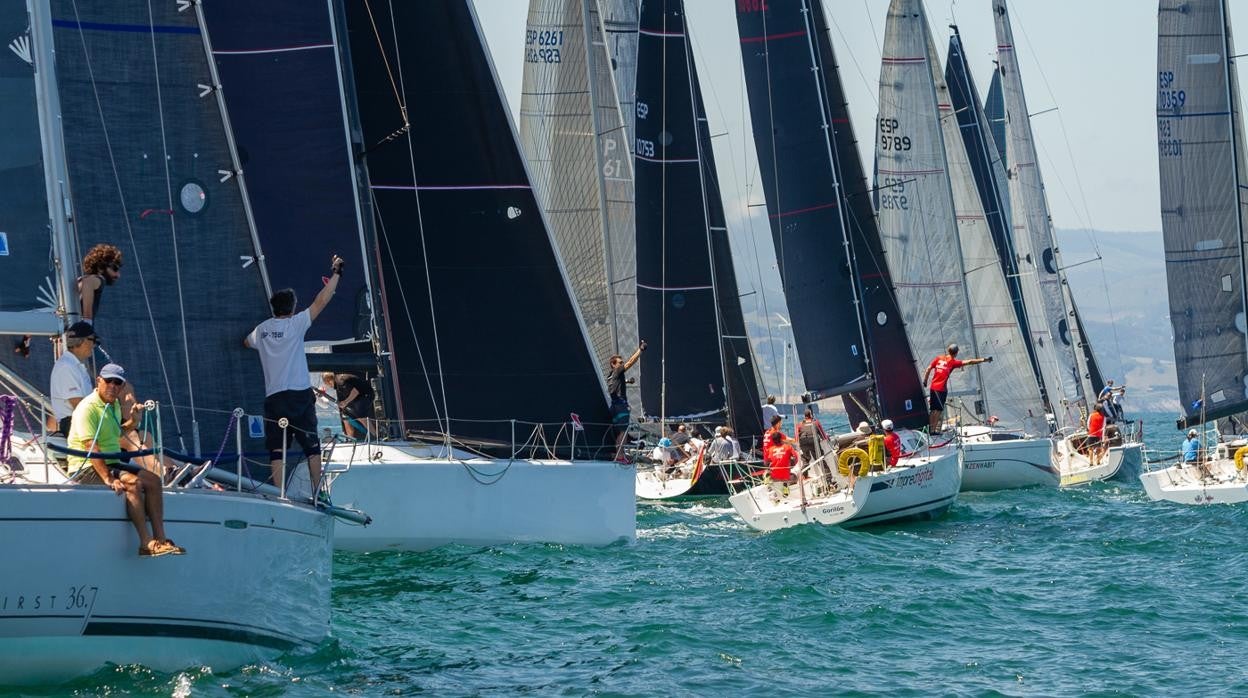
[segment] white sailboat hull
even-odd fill
[[[1052,442],[1047,438],[1033,437],[992,441],[989,431],[962,433],[963,459],[964,466],[962,484],[962,491],[993,491],[1032,487],[1056,487],[1059,483],[1059,476],[1053,465]]]
[[[328,635],[333,518],[312,508],[253,495],[202,490],[165,490],[166,534],[189,551],[185,555],[139,558],[137,534],[126,516],[122,499],[103,486],[0,485],[0,515],[6,562],[0,566],[0,685],[60,682],[110,665],[138,664],[167,673],[201,665],[223,672],[295,649],[315,647]]]
[[[833,494],[818,495],[817,484],[809,481],[803,483],[805,498],[796,484],[785,488],[777,483],[760,484],[730,496],[729,501],[738,514],[751,528],[761,531],[771,531],[809,523],[840,525],[858,513],[870,490],[872,478],[862,477],[857,480],[852,488],[846,485]]]
[[[1153,501],[1168,501],[1185,505],[1236,504],[1248,501],[1248,471],[1237,470],[1232,459],[1216,459],[1206,464],[1207,473],[1201,471],[1200,466],[1179,464],[1163,469],[1141,473],[1140,480],[1146,493]]]
[[[926,451],[925,455],[899,459],[898,466],[885,472],[861,478],[871,481],[870,492],[860,510],[843,525],[851,527],[883,523],[913,518],[936,518],[944,514],[956,499],[961,487],[963,468],[961,452],[952,446]]]
[[[1125,455],[1123,447],[1110,448],[1098,464],[1093,464],[1088,457],[1077,452],[1071,443],[1071,436],[1058,440],[1054,457],[1061,478],[1060,486],[1064,488],[1083,485],[1113,478],[1121,468]]]
[[[1122,454],[1122,463],[1114,479],[1130,483],[1136,483],[1144,471],[1143,445],[1139,442],[1128,442],[1118,446],[1112,447],[1111,452],[1118,449]]]
[[[689,476],[664,477],[657,472],[655,466],[639,465],[636,473],[635,492],[637,497],[646,500],[657,500],[668,499],[685,495],[692,488],[695,481]]]
[[[387,550],[426,550],[449,544],[492,545],[511,543],[550,543],[597,546],[636,539],[635,471],[633,466],[601,461],[517,460],[489,459],[453,451],[450,459],[442,448],[412,443],[337,446],[327,463],[327,471],[340,470],[329,485],[334,504],[364,509],[374,520],[368,527],[339,525],[335,537],[335,548],[360,552]]]

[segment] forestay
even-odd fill
[[[1159,3],[1158,28],[1157,118],[1161,208],[1170,306],[1183,426],[1230,416],[1248,410],[1245,382],[1248,378],[1248,354],[1245,347],[1244,204],[1242,189],[1248,179],[1244,161],[1244,140],[1237,75],[1231,57],[1235,56],[1226,4],[1223,0],[1163,0]]]

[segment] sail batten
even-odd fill
[[[1160,200],[1170,307],[1183,426],[1248,412],[1248,348],[1245,343],[1244,205],[1243,188],[1248,181],[1244,157],[1244,139],[1237,74],[1230,57],[1235,55],[1226,3],[1221,0],[1160,1],[1158,14],[1157,127],[1160,180]]]

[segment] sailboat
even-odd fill
[[[812,520],[811,513],[833,507],[841,525],[852,526],[943,514],[956,498],[962,478],[961,453],[955,446],[932,447],[918,431],[928,421],[922,390],[897,307],[861,162],[858,157],[845,99],[820,2],[788,0],[780,2],[738,4],[737,17],[755,141],[779,268],[791,316],[796,347],[811,399],[841,396],[852,418],[892,419],[902,438],[904,455],[893,469],[871,470],[872,456],[848,447],[834,454],[828,444],[823,456],[803,466],[796,487],[777,483],[751,484],[730,498],[739,515],[754,528],[785,527]]]
[[[1058,426],[1055,461],[1063,487],[1113,478],[1126,460],[1142,461],[1140,443],[1124,439],[1105,448],[1085,449],[1082,445],[1087,436],[1083,421],[1098,388],[1091,383],[1093,374],[1099,374],[1087,357],[1092,356],[1075,310],[1060,255],[1054,237],[1021,80],[1006,0],[993,0],[1003,106],[1006,118],[1005,129],[1013,235],[1022,281],[1023,303],[1026,309],[1045,394]]]
[[[59,682],[112,664],[140,664],[165,672],[203,664],[221,671],[319,645],[328,635],[333,519],[327,511],[274,494],[171,486],[163,490],[165,528],[189,554],[149,561],[135,554],[136,537],[118,496],[108,487],[69,483],[44,432],[43,393],[54,345],[44,339],[78,316],[73,270],[80,250],[100,241],[116,242],[125,252],[126,280],[108,289],[95,323],[114,360],[123,364],[140,397],[152,396],[156,442],[169,450],[206,453],[220,465],[227,443],[238,460],[242,422],[229,409],[257,413],[262,395],[258,365],[238,344],[251,322],[248,309],[266,307],[265,279],[244,206],[243,180],[231,149],[218,96],[194,88],[214,84],[199,7],[120,1],[94,6],[60,1],[0,4],[0,72],[5,131],[0,149],[1,215],[11,253],[0,258],[0,297],[5,299],[3,332],[34,336],[28,354],[6,352],[0,360],[0,384],[23,392],[24,399],[2,398],[0,505],[6,564],[0,567],[0,684]],[[42,278],[49,265],[61,271]]]
[[[1246,207],[1240,192],[1248,178],[1239,87],[1227,4],[1222,0],[1160,0],[1158,16],[1157,114],[1161,205],[1171,319],[1173,329],[1180,403],[1184,411],[1177,424],[1181,430],[1216,424],[1215,436],[1204,435],[1197,460],[1143,473],[1140,479],[1149,498],[1187,504],[1236,503],[1248,501],[1248,471],[1243,467],[1248,443],[1242,436],[1248,397],[1244,382],[1248,372],[1244,317],[1246,312],[1243,239]]]
[[[1040,393],[1031,373],[1030,361],[993,243],[953,107],[920,0],[893,0],[889,7],[882,60],[876,146],[876,198],[880,230],[912,352],[917,357],[940,357],[950,343],[969,343],[981,355],[993,357],[994,363],[966,368],[956,376],[947,411],[957,419],[956,432],[963,446],[963,490],[994,490],[1057,483]]]
[[[682,2],[678,0],[646,0],[641,4],[636,81],[636,281],[639,333],[652,345],[645,361],[651,362],[641,376],[641,395],[646,417],[662,425],[678,422],[709,427],[727,424],[745,450],[759,444],[763,421],[754,361],[745,328],[706,115]],[[724,468],[708,466],[704,454],[694,453],[672,471],[661,465],[638,464],[637,494],[648,499],[727,493]],[[709,443],[709,430],[694,435]]]
[[[613,462],[605,387],[569,279],[537,196],[470,2],[443,0],[379,7],[350,2],[329,16],[323,6],[295,3],[298,13],[315,13],[330,27],[343,73],[327,75],[321,86],[341,89],[338,117],[350,135],[366,228],[372,231],[368,257],[376,272],[382,344],[376,356],[384,369],[387,420],[398,437],[335,444],[326,461],[334,501],[367,509],[375,521],[369,528],[341,527],[335,545],[346,550],[426,549],[449,543],[545,542],[604,545],[636,536],[633,469]],[[532,55],[535,61],[563,56],[562,36]]]

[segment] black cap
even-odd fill
[[[98,340],[98,336],[96,335],[92,324],[84,321],[80,321],[71,325],[66,331],[66,337],[70,339],[79,339],[94,338]]]

